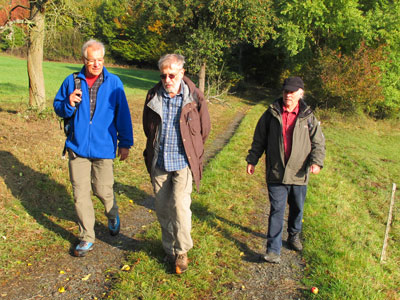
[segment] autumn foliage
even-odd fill
[[[311,101],[316,105],[328,108],[335,108],[342,112],[355,113],[366,113],[376,117],[384,101],[383,89],[381,85],[382,74],[382,70],[378,64],[384,60],[383,51],[383,47],[375,48],[367,47],[363,42],[357,51],[350,55],[344,55],[339,51],[335,51],[328,49],[322,50],[318,59],[309,65],[304,75],[311,85],[312,92]]]

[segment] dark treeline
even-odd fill
[[[400,118],[400,1],[378,0],[292,0],[159,0],[52,0],[46,5],[46,31],[44,51],[45,60],[80,60],[80,47],[85,39],[95,38],[104,42],[107,48],[107,59],[115,63],[139,67],[154,68],[159,57],[166,52],[178,51],[187,57],[187,71],[194,76],[199,74],[199,82],[204,82],[208,93],[218,93],[224,90],[240,87],[249,82],[270,87],[277,87],[282,78],[292,74],[304,77],[308,91],[308,100],[312,105],[350,113],[364,113],[377,118]],[[21,25],[15,25],[11,35],[9,30],[0,34],[0,46],[3,51],[23,52],[26,44],[26,32]]]

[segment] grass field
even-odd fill
[[[400,127],[398,123],[348,118],[322,111],[319,113],[327,143],[327,155],[325,167],[318,176],[312,176],[309,187],[304,219],[304,258],[307,263],[303,281],[304,287],[318,286],[319,295],[304,292],[304,299],[400,299],[400,226],[399,221],[400,203],[396,203],[388,250],[388,259],[384,265],[379,262],[393,181],[400,184]],[[229,299],[229,288],[247,273],[240,264],[253,232],[264,233],[266,229],[254,224],[253,216],[260,213],[260,203],[267,201],[259,190],[265,187],[262,162],[257,168],[256,174],[250,178],[245,173],[245,158],[257,120],[265,109],[265,103],[252,106],[247,100],[231,97],[229,106],[210,103],[210,110],[213,122],[213,131],[209,143],[222,132],[239,109],[248,113],[228,145],[206,166],[201,192],[193,194],[193,236],[195,247],[190,253],[191,267],[183,276],[172,276],[162,262],[159,224],[153,224],[146,232],[134,238],[146,240],[145,248],[128,255],[125,263],[131,266],[130,272],[119,272],[108,298],[113,299]],[[0,279],[22,272],[27,265],[40,261],[43,256],[67,250],[77,231],[66,162],[60,159],[64,137],[54,116],[40,119],[24,114],[23,110],[28,100],[24,69],[25,61],[5,56],[0,56],[0,183]],[[124,82],[133,118],[136,145],[132,150],[130,159],[125,163],[116,162],[116,184],[122,191],[118,196],[121,210],[130,205],[129,199],[137,200],[145,193],[152,193],[141,155],[144,145],[144,138],[141,127],[141,115],[143,99],[147,89],[157,81],[157,72],[115,68],[113,72],[119,74]],[[49,103],[65,76],[75,70],[79,70],[79,65],[45,63],[46,86]],[[97,202],[97,218],[105,223],[101,205]],[[135,187],[135,193],[123,193],[124,186]]]

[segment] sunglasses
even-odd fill
[[[160,78],[163,80],[165,80],[167,77],[168,75],[168,78],[172,80],[173,79],[178,75],[172,74],[160,74]]]
[[[102,59],[90,60],[85,57],[84,58],[85,60],[88,65],[92,65],[96,63],[94,62],[99,62],[97,63],[102,64],[104,61],[103,57]]]

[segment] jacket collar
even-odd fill
[[[162,99],[164,90],[161,81],[154,87],[154,94],[152,98],[148,102],[147,106],[158,114],[162,119]],[[183,98],[182,107],[183,107],[189,103],[194,101],[193,94],[193,90],[191,90],[191,87],[190,82],[193,86],[192,85],[192,89],[194,85],[187,77],[184,77],[182,82],[183,94]]]

